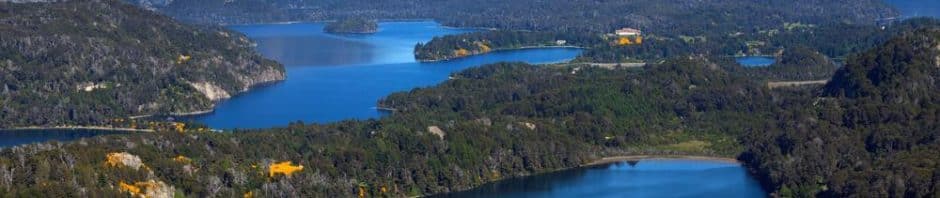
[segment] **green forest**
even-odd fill
[[[415,59],[428,61],[450,59],[490,52],[495,50],[518,49],[528,47],[572,46],[584,48],[585,52],[577,58],[577,62],[615,63],[626,62],[658,62],[672,57],[702,54],[714,56],[738,56],[755,55],[780,56],[789,49],[807,49],[817,51],[824,56],[842,60],[852,54],[858,53],[876,46],[901,33],[932,27],[940,27],[940,21],[927,18],[916,18],[879,26],[875,24],[852,24],[841,22],[814,25],[791,23],[765,24],[770,28],[762,29],[743,29],[739,27],[714,28],[709,32],[696,35],[683,35],[674,30],[659,32],[647,32],[641,36],[642,42],[625,45],[616,44],[619,37],[610,34],[586,32],[526,31],[511,31],[503,30],[481,31],[435,38],[428,42],[415,45]]]
[[[931,18],[878,23],[880,18],[896,16],[895,11],[877,0],[653,1],[523,0],[519,1],[351,0],[182,0],[168,1],[146,0],[74,0],[59,2],[0,2],[0,123],[0,129],[25,126],[100,125],[139,128],[148,126],[123,122],[131,116],[211,110],[217,102],[256,86],[285,79],[283,66],[254,52],[252,40],[217,24],[342,19],[326,26],[331,32],[370,32],[378,27],[375,22],[355,19],[432,19],[449,26],[495,29],[441,37],[414,46],[417,60],[433,61],[524,47],[579,46],[586,50],[572,62],[552,64],[500,63],[480,66],[454,73],[444,83],[389,95],[375,104],[392,112],[380,118],[319,124],[296,122],[277,128],[210,132],[200,123],[154,123],[156,131],[91,137],[67,142],[45,142],[0,149],[0,197],[141,197],[414,197],[466,190],[494,181],[579,167],[604,157],[630,155],[697,155],[738,159],[772,197],[940,197],[940,47],[940,21]],[[643,29],[642,42],[621,46],[610,33],[625,26]],[[734,58],[749,55],[772,55],[777,61],[768,67],[750,68],[739,65]],[[826,84],[788,87],[769,87],[769,81],[822,81]],[[646,62],[645,67],[605,68],[593,63]]]
[[[100,1],[73,1],[58,3],[41,3],[27,4],[0,2],[0,35],[0,98],[0,128],[36,126],[83,125],[105,125],[115,119],[141,115],[183,113],[213,109],[214,101],[194,88],[192,83],[209,84],[232,96],[256,85],[284,79],[284,69],[280,64],[262,57],[253,51],[251,42],[241,34],[218,27],[199,27],[182,24],[170,18],[114,0]]]
[[[324,31],[330,33],[355,33],[359,34],[370,33],[374,33],[378,31],[378,25],[377,21],[359,18],[354,18],[352,19],[345,19],[327,23],[325,27],[324,26]]]

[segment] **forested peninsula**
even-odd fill
[[[91,126],[110,125],[116,120],[134,116],[156,114],[180,114],[211,110],[216,102],[248,90],[253,86],[285,79],[284,69],[280,64],[262,57],[252,50],[252,42],[242,35],[219,27],[198,27],[179,23],[168,17],[115,0],[91,1],[76,1],[29,3],[0,2],[0,35],[0,98],[0,128],[35,126],[87,125]]]

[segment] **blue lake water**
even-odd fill
[[[764,67],[769,66],[775,63],[775,61],[776,61],[774,57],[766,56],[746,56],[744,57],[740,57],[736,58],[736,61],[743,66],[748,67]]]
[[[577,197],[676,197],[710,197],[733,198],[766,197],[767,193],[763,191],[758,182],[750,177],[745,169],[736,163],[716,161],[688,160],[642,160],[633,165],[625,162],[562,171],[534,176],[510,179],[485,185],[468,191],[439,195],[434,196],[445,198],[486,197],[518,198],[529,197],[556,197],[560,198]]]
[[[26,144],[53,141],[67,141],[76,140],[82,138],[91,137],[99,135],[116,134],[123,134],[127,132],[88,130],[0,130],[0,148],[4,148],[9,147]]]
[[[287,71],[287,81],[256,89],[220,103],[212,114],[196,117],[195,119],[214,128],[261,128],[284,126],[294,121],[303,121],[309,123],[322,123],[350,119],[378,118],[383,113],[375,108],[377,101],[393,92],[406,91],[416,88],[436,85],[446,80],[451,73],[485,64],[508,61],[536,63],[547,63],[565,61],[576,57],[582,50],[570,48],[554,48],[505,51],[441,62],[419,63],[414,59],[413,48],[417,43],[430,41],[433,37],[468,32],[473,30],[445,28],[433,22],[391,22],[380,24],[378,33],[367,35],[333,35],[322,32],[322,23],[273,24],[230,26],[234,30],[244,33],[257,43],[257,50],[265,56],[285,64]]]
[[[221,103],[213,114],[191,118],[215,128],[261,128],[286,125],[294,121],[315,122],[319,123],[350,119],[376,118],[383,114],[374,108],[378,100],[394,92],[435,85],[446,80],[451,73],[485,64],[508,61],[547,63],[565,61],[576,57],[582,50],[570,48],[555,48],[502,51],[443,62],[419,63],[413,57],[413,48],[416,43],[429,41],[432,37],[467,32],[472,30],[444,28],[434,22],[403,22],[399,23],[381,23],[378,34],[366,35],[339,36],[322,33],[322,24],[312,23],[230,26],[235,30],[242,32],[255,41],[259,52],[286,65],[288,77],[286,81],[256,89]],[[767,195],[739,164],[720,162],[684,160],[647,160],[634,165],[622,163],[575,169],[494,183],[470,191],[438,196],[449,197],[757,197],[763,197]],[[64,141],[117,132],[87,131],[46,131],[16,131],[0,132],[0,147],[55,140]]]
[[[940,17],[940,1],[936,0],[884,0],[889,4],[895,7],[899,11],[900,11],[903,18],[918,17]]]

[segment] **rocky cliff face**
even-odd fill
[[[246,91],[255,85],[284,80],[284,67],[273,61],[265,59],[253,51],[250,41],[243,35],[217,27],[195,27],[179,23],[167,17],[115,0],[72,0],[43,2],[23,1],[0,1],[0,54],[0,127],[9,126],[75,124],[87,125],[100,124],[106,120],[135,115],[203,111],[213,108],[213,102]]]

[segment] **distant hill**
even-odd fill
[[[252,50],[252,43],[242,35],[219,28],[199,28],[179,23],[168,17],[116,0],[72,0],[74,1],[28,3],[0,2],[0,62],[0,128],[20,126],[47,125],[93,125],[112,119],[136,115],[157,114],[171,114],[210,110],[214,106],[214,102],[247,90],[252,86],[284,79],[283,67],[277,63],[263,58]]]
[[[788,22],[828,23],[833,22],[871,23],[880,18],[898,15],[895,11],[880,0],[776,0],[762,1],[728,0],[695,1],[683,0],[665,0],[659,1],[637,0],[604,1],[588,0],[519,0],[513,1],[491,0],[458,1],[422,0],[205,0],[125,0],[139,5],[162,12],[181,20],[200,23],[254,23],[294,21],[317,21],[359,17],[375,19],[433,19],[450,26],[467,27],[485,27],[518,30],[610,32],[625,25],[654,32],[681,31],[688,35],[695,35],[713,29],[727,29],[733,27],[752,29],[765,29],[770,25],[776,26]]]
[[[844,67],[837,72],[818,97],[793,100],[785,100],[773,123],[766,128],[758,128],[743,141],[750,148],[741,156],[768,187],[782,197],[803,197],[808,196],[841,197],[865,196],[878,197],[936,197],[940,191],[940,129],[940,48],[940,29],[915,31],[893,39],[883,45],[850,59]]]
[[[869,98],[888,97],[882,99],[893,99],[899,102],[916,102],[921,101],[919,97],[934,96],[939,96],[937,91],[940,85],[936,78],[940,76],[940,54],[937,53],[940,48],[940,30],[921,30],[892,40],[877,49],[867,52],[848,62],[848,66],[837,72],[831,83],[827,85],[825,95],[830,96],[856,98],[871,97]]]

